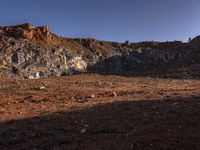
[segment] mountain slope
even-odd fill
[[[34,78],[65,75],[83,72],[93,71],[103,73],[105,72],[110,73],[143,73],[143,74],[151,72],[150,74],[154,73],[158,74],[159,71],[163,72],[163,69],[171,70],[179,68],[190,68],[194,66],[198,73],[193,76],[199,76],[199,60],[200,56],[199,52],[200,46],[200,38],[197,37],[187,44],[179,41],[169,42],[148,42],[132,43],[128,42],[122,43],[103,41],[99,41],[95,39],[80,39],[63,38],[52,33],[47,26],[43,27],[36,27],[28,23],[20,25],[4,27],[0,27],[0,77],[12,77],[19,76],[27,78]]]

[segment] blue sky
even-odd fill
[[[89,37],[103,40],[118,41],[122,42],[128,40],[133,42],[151,40],[157,41],[178,40],[187,41],[188,37],[193,37],[200,34],[200,0],[0,0],[0,25],[11,25],[29,22],[35,25],[49,25],[53,33],[66,37]]]

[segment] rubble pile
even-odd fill
[[[31,79],[43,77],[57,76],[68,75],[76,73],[91,71],[98,72],[103,72],[118,73],[127,72],[131,73],[136,72],[142,72],[145,70],[150,70],[161,67],[171,67],[175,66],[180,68],[184,65],[193,64],[199,65],[200,51],[200,38],[196,37],[188,43],[184,43],[179,41],[169,42],[148,42],[132,43],[128,41],[122,43],[103,41],[99,41],[95,39],[80,39],[64,38],[53,34],[47,26],[43,27],[36,27],[28,23],[21,25],[4,27],[0,27],[0,77],[14,77],[18,76]]]

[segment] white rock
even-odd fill
[[[80,132],[84,134],[85,132],[86,134],[86,129],[84,127],[83,130],[82,128]]]

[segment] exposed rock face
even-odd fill
[[[28,23],[23,25],[4,27],[0,27],[0,76],[9,77],[18,76],[29,78],[34,78],[66,75],[75,73],[91,71],[120,72],[128,72],[141,71],[159,67],[173,65],[173,63],[177,64],[178,62],[185,63],[199,63],[199,58],[200,40],[198,37],[192,40],[188,43],[176,42],[151,42],[131,43],[128,41],[124,43],[120,43],[103,41],[98,41],[94,39],[72,39],[59,37],[51,32],[48,27],[36,27]]]
[[[68,65],[68,71],[73,73],[74,72],[83,72],[87,70],[87,62],[85,61],[80,57],[74,57],[74,58],[69,60],[68,63],[67,67]]]
[[[34,41],[45,41],[43,42],[51,41],[51,33],[48,27],[47,26],[41,27],[36,27],[28,23],[26,23],[26,24],[14,26],[6,27],[0,27],[0,34],[3,33],[8,36],[13,37],[17,39],[25,39],[31,41],[29,40]]]

